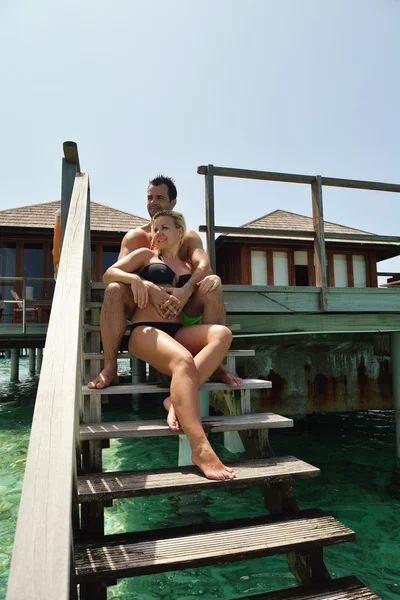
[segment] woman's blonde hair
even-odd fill
[[[170,217],[173,221],[176,229],[182,229],[183,233],[182,237],[180,241],[180,246],[182,245],[186,235],[186,224],[184,216],[180,213],[175,211],[167,210],[162,210],[153,215],[151,222],[151,232],[152,240],[154,240],[155,233],[154,228],[155,221],[158,217],[165,216]]]

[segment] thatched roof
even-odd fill
[[[0,211],[0,227],[13,227],[35,229],[35,228],[46,229],[54,229],[55,213],[60,207],[60,200],[46,203],[8,209]],[[126,232],[130,229],[138,227],[146,224],[148,220],[133,214],[123,211],[95,202],[90,202],[91,216],[91,231]]]
[[[314,231],[312,217],[308,217],[303,215],[298,214],[281,210],[276,210],[257,219],[243,225],[244,228],[259,228],[285,230],[297,230]],[[372,233],[338,224],[324,221],[324,228],[326,232],[332,233],[336,233],[364,235],[374,235]]]

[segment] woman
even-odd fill
[[[143,304],[136,308],[132,322],[129,350],[131,354],[149,363],[156,369],[172,378],[170,388],[173,405],[181,428],[188,437],[192,452],[192,460],[203,472],[208,479],[231,479],[235,476],[232,470],[221,462],[212,449],[203,430],[200,417],[198,388],[205,382],[221,363],[231,343],[232,337],[229,329],[220,325],[196,325],[182,328],[179,315],[175,320],[162,319],[152,303]],[[103,279],[104,283],[121,282],[128,284],[132,283],[132,273],[139,272],[142,278],[160,285],[169,285],[173,287],[182,287],[191,276],[191,268],[179,256],[179,249],[184,239],[186,228],[184,218],[179,212],[163,210],[152,217],[152,237],[154,249],[141,248],[118,261],[105,272]]]

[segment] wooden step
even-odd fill
[[[286,553],[292,551],[304,551],[324,546],[355,540],[354,532],[330,516],[317,509],[309,511],[302,511],[295,515],[284,517],[262,517],[250,519],[153,531],[107,536],[100,540],[77,543],[75,547],[75,566],[78,583],[90,580],[109,578],[129,577],[204,566]]]
[[[251,357],[255,356],[255,350],[251,349],[244,349],[242,350],[231,350],[226,353],[226,358],[247,357]],[[83,353],[83,358],[86,360],[104,360],[104,355],[101,351],[100,353]],[[118,359],[129,359],[134,357],[128,352],[120,352],[116,355]]]
[[[169,392],[169,383],[141,383],[139,384],[128,384],[108,387],[103,389],[91,389],[86,386],[82,386],[82,393],[85,395],[109,395],[158,393]],[[243,385],[239,388],[234,388],[222,382],[207,382],[199,389],[203,391],[233,390],[262,389],[268,389],[272,387],[272,383],[270,381],[254,379],[243,379]]]
[[[163,418],[159,420],[145,420],[135,421],[91,423],[80,425],[80,440],[101,439],[128,438],[163,436],[174,436],[182,434],[182,431],[171,431]],[[256,414],[222,416],[211,416],[202,418],[202,424],[205,432],[208,433],[231,431],[267,429],[293,427],[293,420],[273,413],[258,413]]]
[[[319,469],[303,461],[291,456],[285,457],[275,457],[263,460],[255,460],[228,465],[235,470],[236,478],[232,480],[220,481],[215,481],[205,478],[196,467],[186,467],[154,470],[92,473],[78,476],[78,498],[79,502],[105,501],[111,499],[153,495],[161,493],[186,492],[192,492],[224,486],[240,486],[280,482],[292,478],[309,478],[319,475]]]
[[[321,584],[315,584],[294,588],[245,597],[240,596],[241,600],[380,600],[380,597],[370,590],[354,576],[349,576]]]

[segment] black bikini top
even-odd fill
[[[176,283],[173,283],[176,276],[175,272],[167,265],[164,263],[152,263],[144,268],[139,274],[144,279],[160,285],[173,285],[177,288],[183,287],[189,280],[191,278],[191,274],[185,274],[181,275]]]

